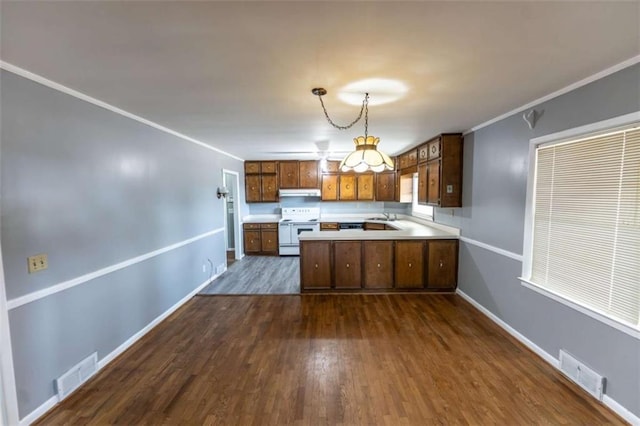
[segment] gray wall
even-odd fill
[[[463,208],[454,210],[454,216],[450,215],[452,209],[436,209],[435,221],[461,228],[463,236],[518,254],[522,254],[529,141],[533,138],[615,117],[640,110],[640,65],[636,65],[534,107],[545,112],[534,129],[530,130],[519,113],[465,136],[464,152]],[[517,278],[521,273],[522,263],[490,251],[462,242],[460,252],[459,288],[548,353],[557,358],[560,348],[565,349],[605,376],[607,380],[606,394],[640,417],[640,340],[617,330],[521,285]]]
[[[222,184],[222,168],[243,172],[243,163],[5,71],[0,74],[2,112],[0,158],[2,204],[0,221],[7,296],[9,300],[223,227],[223,202],[215,197],[216,188]],[[224,233],[218,233],[72,288],[13,309],[9,312],[20,416],[24,417],[54,395],[53,380],[94,351],[103,358],[214,274],[208,260],[215,266],[225,263]],[[26,257],[38,253],[48,253],[49,269],[29,276],[26,269]],[[244,182],[241,176],[239,198],[244,199]]]

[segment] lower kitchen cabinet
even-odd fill
[[[424,257],[425,241],[396,241],[395,252],[395,288],[424,288]]]
[[[362,245],[360,241],[335,241],[333,244],[333,255],[334,287],[337,289],[352,288],[361,288],[362,266],[362,256],[361,249]]]
[[[248,255],[256,254],[273,255],[278,255],[278,223],[245,223],[243,226],[243,230],[244,252]]]
[[[301,289],[327,289],[331,288],[331,241],[300,241],[300,257]]]
[[[364,288],[375,289],[388,289],[393,288],[394,279],[393,250],[393,241],[363,241],[364,266],[363,271],[363,282]]]
[[[428,260],[427,273],[427,288],[440,289],[454,289],[457,283],[458,255],[458,240],[435,240],[428,242],[428,252],[427,256]]]

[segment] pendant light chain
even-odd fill
[[[368,135],[368,104],[369,94],[367,93],[366,92],[364,101],[365,115],[365,133],[364,131],[365,140],[366,142]]]
[[[322,94],[317,95],[320,101],[325,116],[328,122],[334,127],[340,130],[345,130],[350,128],[358,122],[362,117],[364,111],[365,113],[365,136],[367,135],[368,117],[368,103],[369,95],[370,94],[366,93],[362,105],[360,112],[356,119],[349,124],[344,126],[338,125],[332,121],[328,114],[327,110],[325,106],[322,98]]]

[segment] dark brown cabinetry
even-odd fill
[[[300,255],[301,287],[308,289],[329,289],[331,286],[331,241],[302,241],[300,245]]]
[[[318,176],[319,178],[318,169],[318,165],[319,165],[317,161],[299,161],[299,188],[318,188]]]
[[[282,189],[294,189],[299,187],[299,161],[279,161],[279,187]]]
[[[248,255],[253,254],[278,255],[278,223],[245,223],[243,226],[243,230],[244,252]]]
[[[267,161],[263,162],[257,161],[247,161],[245,164],[245,198],[247,203],[264,202],[273,202],[278,201],[277,166],[277,162],[273,161]]]
[[[458,267],[457,262],[458,244],[458,240],[438,240],[428,242],[427,284],[427,288],[440,289],[455,289],[457,281],[457,271]]]
[[[379,223],[365,222],[364,225],[364,230],[384,230],[386,229],[386,225],[383,223]]]
[[[374,200],[374,174],[370,173],[365,174],[357,174],[357,200],[368,201]]]
[[[395,195],[396,185],[396,172],[385,172],[377,174],[376,179],[376,188],[375,201],[395,201],[396,199]]]
[[[353,174],[344,174],[338,176],[339,182],[339,192],[338,196],[339,200],[344,201],[353,201],[357,199],[356,184],[356,176]]]
[[[425,241],[396,241],[395,246],[395,288],[420,288],[424,287],[424,257]]]
[[[361,241],[335,241],[333,244],[333,256],[334,286],[336,289],[345,288],[361,288],[361,282],[362,268]]]
[[[338,201],[338,174],[324,174],[322,177],[321,200],[324,201]]]
[[[338,224],[337,222],[324,222],[320,224],[320,230],[323,231],[335,231],[339,229]]]
[[[363,273],[363,284],[364,288],[375,289],[389,289],[393,288],[394,279],[393,270],[394,272],[393,259],[393,241],[363,241],[364,264]]]
[[[421,163],[418,170],[420,183],[418,203],[444,207],[462,207],[462,201],[462,134],[443,134],[427,142],[419,148],[419,159]],[[426,193],[420,191],[424,189],[421,182],[425,182]]]

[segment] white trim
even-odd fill
[[[491,320],[531,350],[552,366],[559,371],[559,360],[552,356],[498,317],[489,310],[458,288],[456,293],[476,308]],[[631,424],[636,426],[640,425],[640,418],[606,394],[604,394],[602,402],[613,411]]]
[[[227,173],[235,176],[235,193],[234,210],[235,208],[234,217],[234,255],[235,259],[239,259],[242,254],[243,246],[243,242],[241,230],[242,228],[241,220],[240,195],[240,183],[239,172],[222,168],[223,184],[226,185],[226,181],[225,174]],[[223,203],[223,213],[225,232],[225,239],[227,239],[227,220],[226,203]],[[226,246],[226,240],[225,242],[225,248]]]
[[[116,107],[112,105],[60,84],[41,76],[11,64],[4,61],[0,60],[0,68],[53,89],[77,98],[123,116],[177,137],[202,147],[240,161],[245,161],[241,158],[193,138],[173,130],[154,122]]]
[[[546,289],[541,287],[530,281],[522,277],[518,277],[523,286],[566,306],[603,323],[635,338],[640,340],[640,330],[624,323],[619,322],[605,315],[595,311],[587,307],[572,301]]]
[[[499,326],[547,362],[557,369],[559,369],[559,360],[554,357],[545,351],[505,322],[461,290],[457,288],[456,293],[472,305]]]
[[[117,357],[133,345],[156,326],[197,294],[205,287],[224,273],[226,269],[220,274],[215,275],[208,279],[171,307],[153,320],[143,328],[99,361],[97,365],[97,370],[95,374],[102,369]],[[22,419],[20,421],[20,426],[27,426],[34,422],[40,417],[60,402],[57,395],[50,398]],[[81,386],[73,392],[83,387]]]
[[[523,256],[491,245],[475,240],[471,239],[467,237],[461,236],[459,239],[464,242],[493,252],[510,258],[517,261],[522,262],[523,260]]]
[[[640,418],[613,399],[604,393],[602,401],[605,405],[615,412],[625,420],[634,426],[640,426]]]
[[[175,249],[220,232],[224,232],[224,227],[222,227],[165,247],[124,261],[101,269],[57,284],[13,299],[7,301],[8,311],[18,307],[49,296],[76,286],[105,275],[122,269]]]
[[[513,115],[519,113],[579,88],[619,71],[634,65],[640,62],[640,55],[637,55],[613,66],[565,87],[510,111],[492,119],[475,126],[463,133],[465,135],[476,131]]]

